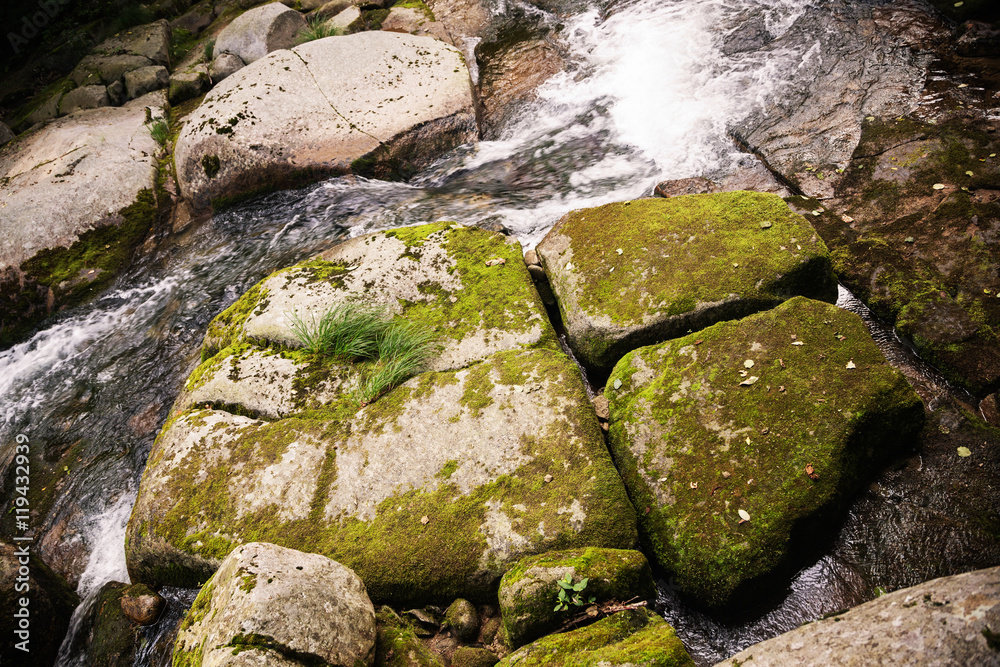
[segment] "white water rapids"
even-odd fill
[[[340,177],[299,191],[274,194],[229,211],[165,240],[100,299],[63,314],[28,341],[0,353],[0,443],[11,443],[15,434],[26,433],[35,447],[52,447],[56,459],[72,449],[78,461],[43,525],[34,526],[43,557],[72,563],[80,597],[91,595],[107,580],[125,581],[123,531],[152,440],[183,380],[196,363],[198,346],[208,321],[264,275],[351,236],[389,227],[448,219],[471,225],[486,220],[501,222],[531,248],[566,211],[648,195],[657,181],[695,176],[720,177],[756,160],[735,147],[726,130],[752,110],[762,108],[792,83],[808,49],[725,54],[721,45],[731,32],[743,29],[742,17],[756,12],[773,39],[779,37],[807,7],[817,4],[808,0],[640,0],[615,2],[567,17],[542,16],[543,21],[562,25],[557,38],[568,66],[540,87],[536,101],[525,106],[497,140],[461,148],[406,184]],[[703,661],[724,657],[730,651],[814,617],[821,609],[831,580],[821,563],[791,585],[802,593],[783,616],[757,622],[755,629],[719,640],[698,635],[723,632],[712,621],[677,611],[670,618]],[[159,419],[152,429],[141,428],[143,414]],[[56,541],[42,538],[57,526],[63,535]],[[62,663],[74,662],[67,637]],[[518,9],[535,15],[541,11],[525,4]]]

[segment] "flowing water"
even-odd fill
[[[199,344],[209,320],[265,275],[353,236],[385,228],[449,219],[466,224],[501,222],[529,248],[568,210],[648,195],[658,180],[695,176],[722,177],[756,160],[733,146],[726,128],[792,85],[796,67],[809,54],[792,49],[725,54],[722,45],[749,12],[761,19],[771,37],[780,36],[802,12],[817,10],[810,0],[622,0],[558,18],[541,12],[541,19],[555,26],[568,66],[540,88],[538,99],[504,130],[499,140],[462,147],[404,185],[344,176],[297,191],[276,193],[219,214],[161,240],[101,298],[63,314],[29,340],[0,354],[0,442],[11,443],[15,434],[24,433],[54,461],[71,453],[72,468],[43,524],[35,526],[36,546],[47,559],[73,564],[78,592],[86,599],[108,580],[125,581],[123,531],[152,441],[185,377],[197,364]],[[849,567],[826,555],[798,574],[772,604],[744,619],[723,623],[686,608],[666,580],[660,602],[700,663],[709,662],[869,594]],[[71,653],[73,629],[63,646],[62,664],[80,662]],[[168,630],[146,632],[151,647],[161,643]],[[149,648],[140,655],[139,664],[155,663],[157,652]],[[190,604],[190,594],[174,593],[174,607]],[[524,5],[519,9],[537,16],[540,10]]]

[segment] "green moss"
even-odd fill
[[[373,600],[448,600],[459,596],[489,599],[506,564],[488,558],[493,575],[478,575],[488,546],[482,529],[490,506],[515,519],[526,543],[517,548],[528,553],[548,548],[635,543],[635,527],[621,485],[608,456],[575,367],[562,353],[547,351],[501,353],[481,365],[492,367],[492,384],[502,384],[502,366],[532,364],[534,382],[544,378],[560,388],[553,399],[566,419],[553,421],[520,444],[529,461],[515,471],[463,493],[445,478],[434,488],[402,491],[380,502],[370,522],[344,516],[332,520],[321,514],[329,488],[337,482],[334,449],[343,446],[352,430],[369,433],[389,430],[412,396],[454,383],[454,373],[429,373],[413,386],[401,386],[370,406],[352,422],[325,422],[299,418],[244,427],[233,433],[222,433],[230,453],[224,464],[203,465],[204,457],[215,449],[214,440],[203,440],[178,463],[164,494],[176,503],[149,525],[146,539],[130,528],[130,549],[140,549],[141,538],[153,543],[162,539],[185,552],[212,559],[224,557],[238,542],[265,541],[305,551],[325,554],[360,573]],[[328,463],[308,517],[280,519],[278,501],[253,512],[239,512],[230,489],[230,470],[249,466],[259,470],[279,460],[289,443],[308,435],[327,444]],[[143,579],[178,584],[204,576],[204,571],[196,568],[178,576],[167,558],[144,564],[149,573]],[[586,521],[571,530],[572,513],[565,510],[570,498],[579,498],[583,492],[588,499]],[[560,540],[545,538],[532,526],[544,526],[545,534],[562,533]],[[201,413],[189,411],[183,418],[194,421]],[[193,488],[188,481],[197,475],[200,482]],[[551,483],[542,483],[548,473],[554,473]]]
[[[452,459],[447,461],[437,475],[441,478],[446,480],[450,478],[458,468],[458,461]]]
[[[96,667],[111,667],[131,661],[129,657],[134,655],[138,637],[134,626],[121,609],[121,598],[129,586],[115,582],[110,582],[101,588],[94,603],[92,630],[86,653],[90,663]]]
[[[84,233],[69,248],[54,248],[43,250],[21,265],[27,279],[50,288],[57,306],[70,306],[81,302],[108,286],[130,261],[135,248],[146,236],[158,214],[156,200],[151,189],[140,190],[134,203],[122,209],[110,223]]]
[[[586,627],[561,634],[547,636],[506,657],[498,664],[502,667],[531,667],[535,665],[549,667],[597,667],[603,665],[631,665],[651,667],[691,667],[695,664],[671,626],[653,612],[643,609],[617,613]]]
[[[218,155],[206,155],[201,158],[201,164],[205,174],[209,179],[214,178],[219,172],[221,167],[221,163]]]
[[[266,308],[269,301],[268,296],[268,291],[263,287],[263,280],[256,284],[234,303],[213,319],[208,328],[201,353],[202,360],[207,361],[224,349],[242,341],[243,337],[242,327],[248,318],[253,314],[258,314]]]
[[[376,639],[374,664],[378,667],[440,667],[443,663],[418,638],[411,624],[402,618],[387,606],[381,606],[376,613]]]
[[[610,446],[640,517],[640,525],[662,567],[674,572],[682,589],[706,606],[724,606],[753,590],[756,581],[787,563],[797,532],[822,528],[822,518],[841,506],[895,450],[918,431],[923,419],[923,405],[902,376],[890,367],[857,317],[833,306],[797,297],[773,310],[735,322],[720,323],[697,334],[630,353],[615,367],[606,390],[611,405]],[[739,509],[748,512],[751,520],[740,522]],[[819,478],[811,479],[805,468],[812,465]]]
[[[409,8],[415,9],[423,13],[427,21],[431,21],[432,22],[436,20],[432,11],[422,0],[403,0],[402,2],[398,2],[392,6],[394,7]]]

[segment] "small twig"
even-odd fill
[[[591,605],[581,612],[572,617],[568,620],[559,628],[558,632],[562,632],[578,626],[586,622],[595,621],[618,612],[645,607],[647,606],[647,601],[643,600],[636,601],[638,597],[634,597],[625,602],[609,601],[598,604]]]

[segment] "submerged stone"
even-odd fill
[[[645,609],[636,609],[618,613],[585,627],[561,634],[547,636],[512,653],[498,663],[502,667],[527,667],[544,665],[548,667],[691,667],[695,664],[672,628],[663,618]]]
[[[798,296],[772,310],[732,322],[723,322],[696,334],[628,354],[614,369],[606,390],[611,405],[610,446],[640,517],[640,524],[661,566],[675,573],[678,586],[700,604],[715,607],[739,601],[766,575],[787,562],[792,550],[805,544],[791,540],[795,532],[829,533],[821,522],[867,480],[870,474],[920,429],[923,419],[923,404],[902,375],[889,365],[855,314]]]
[[[652,599],[656,594],[651,568],[642,552],[617,549],[588,548],[575,550],[555,551],[523,559],[504,575],[498,593],[508,645],[518,647],[556,629],[573,615],[587,607],[591,598],[597,604],[612,601],[624,602],[636,599]],[[575,604],[571,599],[564,609],[557,610],[561,587],[557,582],[567,578],[576,585],[585,584],[579,594],[582,604]],[[568,590],[569,597],[577,593]]]
[[[627,351],[695,331],[722,320],[740,317],[771,307],[796,294],[834,302],[837,290],[827,249],[809,223],[774,194],[731,192],[624,202],[570,212],[549,232],[537,248],[559,303],[571,347],[584,364],[608,371]]]

